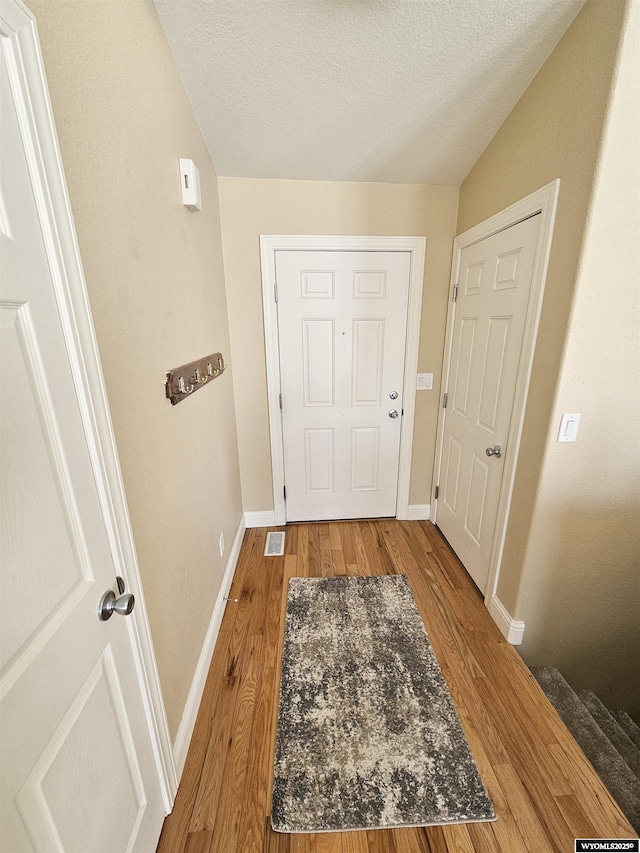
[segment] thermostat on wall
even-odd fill
[[[193,211],[202,209],[200,186],[199,171],[192,160],[179,158],[179,162],[183,204],[189,209]]]

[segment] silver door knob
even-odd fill
[[[498,444],[493,448],[486,448],[486,455],[490,457],[494,456],[499,459],[502,454],[502,449]]]
[[[100,621],[107,621],[115,613],[125,616],[131,613],[135,605],[135,598],[133,594],[129,593],[124,593],[124,583],[121,577],[117,577],[118,591],[121,593],[117,598],[115,593],[110,589],[105,592],[100,600],[98,608],[98,617]]]
[[[393,419],[398,418],[398,411],[395,409],[393,409],[389,411],[389,417]]]

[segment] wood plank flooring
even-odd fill
[[[263,557],[266,529],[253,529],[246,532],[230,594],[240,602],[227,604],[174,810],[165,822],[157,853],[474,853],[570,853],[574,837],[631,837],[635,834],[512,646],[506,643],[484,607],[481,596],[439,531],[428,522],[385,520],[287,525],[284,557]],[[499,819],[492,823],[307,835],[283,835],[270,830],[271,783],[287,584],[293,576],[375,575],[406,573],[460,716],[462,724]]]

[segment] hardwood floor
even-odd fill
[[[471,853],[570,853],[575,837],[634,837],[633,831],[516,652],[503,638],[484,607],[480,594],[437,529],[429,523],[385,520],[287,525],[284,557],[263,557],[266,528],[247,530],[230,594],[240,602],[227,604],[174,810],[165,822],[157,853]],[[272,771],[287,584],[291,576],[372,575],[406,573],[451,692],[475,758],[499,819],[492,823],[307,835],[285,835],[272,832],[269,821]]]

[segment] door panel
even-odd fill
[[[112,654],[108,648],[93,668],[18,794],[16,802],[21,817],[37,849],[49,850],[53,839],[59,840],[60,848],[67,851],[105,849],[106,838],[112,850],[126,850],[144,815],[145,791],[137,755],[132,743],[132,736]],[[83,822],[70,814],[69,802],[77,805],[100,803],[100,808],[91,812]],[[111,784],[104,785],[104,768],[108,768]],[[113,815],[120,817],[113,826]],[[121,744],[121,749],[114,749],[114,744]]]
[[[464,528],[480,547],[481,541],[482,522],[486,501],[486,495],[490,472],[490,468],[486,461],[474,453],[471,465],[469,496]]]
[[[460,479],[462,454],[463,450],[462,446],[453,434],[449,436],[444,468],[445,472],[443,494],[443,499],[454,514],[458,508],[458,495]]]
[[[384,348],[384,319],[373,320],[353,320],[352,386],[352,406],[370,405],[380,406],[382,402],[382,375]]]
[[[61,439],[61,431],[52,403],[52,397],[28,303],[16,304],[1,302],[0,308],[0,391],[2,402],[2,477],[4,494],[11,497],[1,502],[2,566],[21,567],[3,587],[0,628],[2,643],[0,661],[6,676],[23,668],[25,654],[43,642],[60,621],[65,619],[70,603],[84,593],[83,587],[93,579],[87,547],[74,505],[74,493]],[[1,258],[8,261],[6,249]]]
[[[460,331],[458,348],[456,353],[454,390],[452,404],[457,414],[463,417],[467,417],[472,362],[477,318],[469,317],[462,320]]]
[[[3,114],[0,126],[1,175],[0,248],[0,392],[2,403],[0,458],[3,497],[0,518],[1,568],[0,624],[3,637],[0,670],[0,712],[2,759],[0,848],[15,853],[58,850],[143,851],[154,849],[165,815],[128,623],[122,616],[101,624],[96,616],[99,599],[108,588],[115,589],[115,567],[72,367],[73,354],[67,346],[65,323],[43,238],[43,226],[24,146],[33,144],[30,128],[18,116],[6,66],[14,55],[4,36],[0,41],[0,92]]]
[[[321,492],[330,493],[334,491],[333,478],[334,466],[334,429],[305,429],[306,449],[306,488],[308,493],[316,493]]]
[[[480,589],[484,592],[493,540],[507,438],[509,431],[541,217],[535,216],[465,248],[460,257],[458,301],[455,306],[449,380],[449,399],[444,418],[440,487],[437,509],[437,523]],[[487,456],[486,450],[500,444],[503,457]]]
[[[302,319],[303,352],[303,381],[304,403],[305,407],[318,406],[333,406],[335,389],[335,339],[334,320],[310,320]]]
[[[287,521],[396,515],[396,506],[410,265],[410,252],[280,251],[276,252],[276,274],[278,286],[278,325],[285,469]],[[398,410],[398,418],[388,417],[391,409]]]
[[[506,360],[508,352],[509,332],[513,318],[501,317],[491,317],[489,323],[479,403],[477,425],[488,432],[492,436],[496,436],[500,397],[503,390],[503,377],[506,371]]]
[[[352,443],[351,454],[352,466],[351,491],[378,491],[379,446],[380,428],[374,427],[352,428]]]

